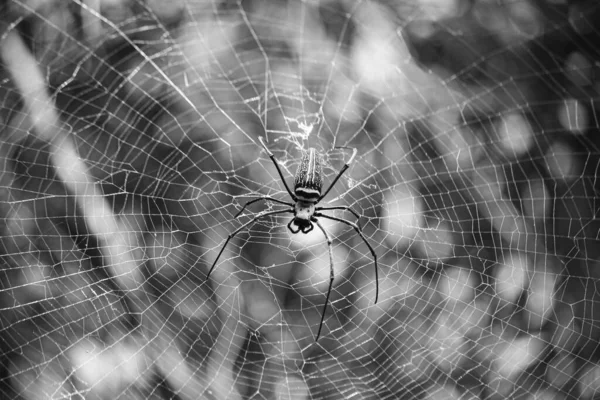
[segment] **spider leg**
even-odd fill
[[[206,279],[208,279],[215,267],[226,246],[230,240],[234,237],[241,231],[248,226],[254,223],[259,219],[266,216],[285,213],[293,213],[293,209],[287,209],[285,210],[279,210],[275,211],[263,212],[259,214],[254,218],[250,221],[244,224],[236,230],[228,235],[226,240],[211,267],[207,275]]]
[[[330,277],[328,290],[323,308],[318,332],[315,341],[317,342],[320,336],[322,327],[324,322],[325,315],[331,292],[334,279],[334,266],[332,250],[331,246],[332,242],[331,238],[329,234],[316,218],[313,220],[325,235],[327,241],[329,257],[330,265]]]
[[[351,208],[347,206],[334,206],[332,207],[317,207],[316,206],[315,211],[319,211],[340,210],[344,210],[349,212],[353,214],[357,219],[356,223],[360,228],[360,224],[358,220],[360,219],[360,215],[355,211]]]
[[[357,148],[353,148],[353,153],[349,161],[345,163],[345,164],[341,169],[337,176],[334,179],[328,188],[324,193],[324,194],[319,197],[318,201],[321,201],[331,190],[343,174],[349,167],[355,157],[357,153]]]
[[[263,200],[268,201],[266,200],[271,201],[291,207],[293,206],[293,204],[276,199],[269,196],[263,196],[256,198],[247,202],[242,208],[234,217],[235,218],[239,217],[246,208],[250,205],[256,202]]]
[[[319,213],[315,213],[314,216],[317,217],[321,217],[332,220],[344,223],[345,224],[354,228],[354,230],[358,233],[365,243],[369,249],[373,257],[375,270],[376,288],[375,300],[374,304],[376,304],[378,300],[379,292],[379,288],[378,265],[377,256],[374,250],[365,237],[361,228],[357,224],[347,220],[327,215]]]
[[[287,227],[290,231],[292,234],[296,234],[300,232],[300,228],[299,228],[296,230],[292,229],[292,225],[294,221],[294,219],[293,219],[288,223]]]
[[[273,154],[267,147],[263,140],[262,136],[259,136],[259,140],[261,144],[274,164],[281,179],[287,191],[295,203],[297,200],[297,198],[293,193],[288,186],[281,170]]]

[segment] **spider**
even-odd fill
[[[329,193],[356,156],[357,150],[353,148],[353,153],[350,159],[341,169],[325,192],[321,195],[322,185],[322,166],[323,162],[320,154],[313,147],[303,153],[300,164],[295,176],[293,194],[288,186],[276,159],[273,154],[267,147],[261,136],[259,139],[261,144],[274,164],[283,183],[294,204],[266,196],[258,197],[246,203],[234,218],[238,218],[248,206],[259,201],[270,201],[291,207],[282,210],[270,211],[264,211],[228,235],[207,275],[208,279],[229,241],[245,228],[264,217],[277,214],[290,213],[294,216],[286,226],[292,234],[302,233],[306,234],[314,230],[314,223],[322,231],[327,242],[330,262],[330,277],[328,290],[323,308],[318,332],[315,341],[319,339],[334,279],[334,267],[330,235],[319,221],[319,217],[340,222],[352,227],[360,236],[370,250],[374,261],[376,284],[375,305],[377,301],[379,292],[377,255],[365,237],[359,224],[340,218],[324,214],[320,211],[339,210],[349,211],[358,221],[361,216],[348,206],[317,207],[318,203]]]

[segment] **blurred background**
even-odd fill
[[[288,0],[0,0],[0,394],[7,399],[600,399],[600,158],[597,107],[600,101],[600,4],[592,0]],[[235,220],[234,215],[255,195],[291,201],[284,185],[257,138],[262,136],[291,186],[302,152],[314,147],[323,155],[325,188],[357,148],[356,159],[321,205],[353,207],[379,261],[377,281],[371,252],[350,226],[324,219],[322,224],[331,233],[335,280],[320,340],[315,341],[329,281],[328,246],[321,231],[292,235],[286,228],[290,215],[263,218],[229,242],[209,279],[206,274],[228,236],[261,211],[282,209],[280,204],[260,201]],[[339,209],[329,215],[355,220]]]

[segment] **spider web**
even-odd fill
[[[243,399],[395,399],[600,398],[600,224],[598,220],[599,121],[598,6],[594,1],[371,0],[242,1],[0,0],[0,158],[1,255],[0,320],[3,398],[38,399]],[[353,207],[379,261],[379,302],[375,304],[375,268],[368,248],[349,226],[320,218],[332,238],[335,278],[321,338],[315,341],[329,280],[328,246],[320,230],[292,236],[286,228],[291,214],[262,219],[230,241],[208,281],[205,276],[228,235],[262,211],[285,208],[269,201],[253,205],[236,220],[234,216],[253,195],[291,200],[258,139],[260,135],[278,160],[290,187],[303,150],[314,147],[323,155],[326,188],[356,148],[355,160],[321,205]],[[328,215],[353,220],[347,212],[333,211]]]

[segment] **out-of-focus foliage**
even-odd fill
[[[0,0],[0,208],[1,224],[0,325],[3,374],[1,390],[6,398],[40,399],[82,396],[87,399],[188,398],[445,398],[595,398],[600,392],[600,245],[598,214],[599,125],[596,111],[599,101],[600,6],[593,1],[375,0],[240,1]],[[249,196],[271,195],[284,200],[285,189],[257,141],[264,135],[290,182],[302,147],[315,147],[326,154],[326,183],[336,176],[350,147],[359,149],[356,161],[328,198],[335,205],[350,205],[365,217],[360,221],[380,257],[380,303],[373,305],[375,277],[368,248],[342,224],[324,224],[333,237],[336,280],[322,339],[313,342],[329,277],[328,251],[320,231],[290,237],[281,218],[262,221],[228,247],[210,280],[205,275],[226,236],[255,212],[230,221]]]

